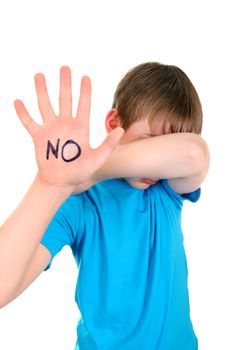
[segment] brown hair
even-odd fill
[[[121,118],[122,126],[126,131],[133,122],[148,118],[149,123],[162,120],[168,122],[171,133],[180,132],[192,132],[197,134],[201,134],[202,124],[202,107],[197,93],[193,85],[185,73],[178,67],[171,65],[166,65],[155,62],[147,62],[139,65],[128,71],[128,72],[119,83],[115,92],[112,107],[117,109]]]

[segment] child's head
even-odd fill
[[[202,124],[202,107],[197,93],[193,85],[185,73],[178,67],[171,65],[166,65],[155,62],[148,62],[137,66],[128,71],[119,83],[115,92],[113,101],[112,108],[107,115],[105,125],[108,132],[117,126],[123,127],[125,131],[120,143],[122,144],[153,136],[157,136],[168,133],[189,132],[201,134]]]

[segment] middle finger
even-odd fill
[[[65,66],[62,66],[60,72],[60,93],[59,98],[60,116],[63,117],[72,117],[72,100],[71,81],[71,71],[69,67]]]

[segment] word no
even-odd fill
[[[61,155],[62,159],[66,162],[70,162],[73,161],[78,158],[81,154],[81,149],[79,145],[73,140],[67,140],[62,146],[61,151]],[[47,151],[46,158],[48,161],[50,154],[50,150],[57,159],[58,157],[59,149],[60,139],[58,139],[55,148],[54,146],[50,141],[49,139],[47,145]],[[65,147],[68,145],[73,145],[76,147],[77,151],[76,155],[75,155],[71,158],[66,158],[64,154]]]

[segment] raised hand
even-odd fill
[[[123,129],[118,127],[110,133],[99,147],[95,149],[91,149],[89,142],[89,126],[91,99],[91,82],[89,77],[84,76],[81,81],[80,93],[77,113],[75,117],[72,116],[72,101],[71,72],[69,67],[63,66],[60,71],[59,115],[56,116],[51,105],[48,94],[44,75],[40,73],[36,74],[35,79],[35,85],[40,113],[43,120],[43,125],[38,125],[29,114],[25,106],[21,100],[15,100],[14,105],[17,113],[22,123],[33,139],[35,147],[36,158],[38,166],[38,176],[41,181],[48,185],[62,187],[71,189],[71,193],[83,192],[82,191],[94,184],[93,175],[104,163],[112,152],[116,147],[124,131]]]

